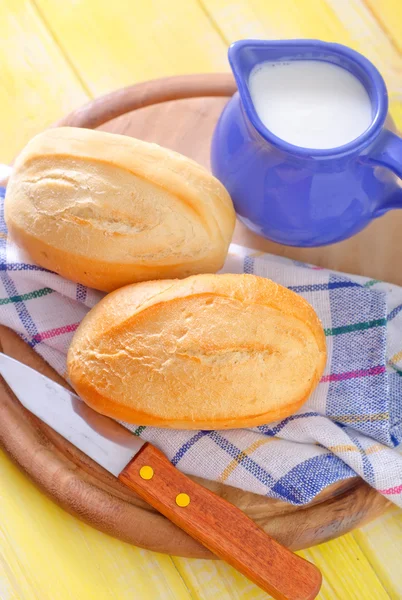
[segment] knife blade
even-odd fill
[[[100,465],[117,477],[123,469],[143,446],[144,442],[114,420],[102,416],[91,409],[74,393],[36,371],[5,355],[0,353],[0,373],[24,407],[31,412]]]
[[[23,406],[134,491],[162,514],[278,600],[314,600],[321,586],[321,574],[315,566],[290,551],[271,538],[250,519],[236,507],[190,479],[174,467],[163,453],[151,444],[143,441],[117,422],[96,412],[89,407],[74,393],[34,370],[0,352],[0,374]]]

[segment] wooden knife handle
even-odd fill
[[[321,585],[321,573],[314,565],[296,555],[271,538],[239,509],[225,500],[191,480],[175,468],[163,453],[150,444],[145,444],[119,476],[119,480],[134,491],[162,514],[222,559],[234,567],[277,600],[313,600],[318,593]]]

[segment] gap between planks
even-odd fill
[[[44,13],[42,11],[35,0],[29,0],[30,3],[33,9],[36,13],[38,18],[46,29],[49,35],[57,47],[58,47],[62,57],[82,88],[84,92],[88,97],[89,99],[93,99],[94,97],[92,93],[86,83],[81,76],[78,70],[60,42],[57,37]]]

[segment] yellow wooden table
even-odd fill
[[[63,115],[92,98],[116,88],[144,80],[168,75],[228,70],[226,54],[228,44],[239,38],[317,38],[346,44],[362,52],[376,64],[387,81],[394,120],[402,130],[402,4],[399,0],[0,0],[0,163],[9,161],[33,135]],[[85,526],[51,503],[25,479],[0,451],[0,600],[263,600],[267,595],[223,563],[172,558],[131,547]],[[394,508],[382,518],[342,538],[301,553],[319,566],[325,576],[320,600],[381,600],[402,598],[402,512]]]

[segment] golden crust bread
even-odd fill
[[[326,362],[325,336],[320,322],[312,307],[299,295],[267,279],[254,275],[194,275],[184,280],[156,281],[127,286],[108,295],[88,313],[76,332],[68,353],[68,371],[71,382],[83,400],[98,412],[133,424],[188,429],[216,429],[250,427],[280,419],[298,410],[318,383]]]
[[[125,136],[77,128],[49,129],[32,140],[18,158],[7,189],[5,204],[6,223],[13,238],[25,249],[36,263],[69,279],[106,292],[130,283],[152,279],[181,278],[199,272],[217,272],[223,265],[235,225],[235,214],[230,197],[221,183],[197,163],[170,150]]]

